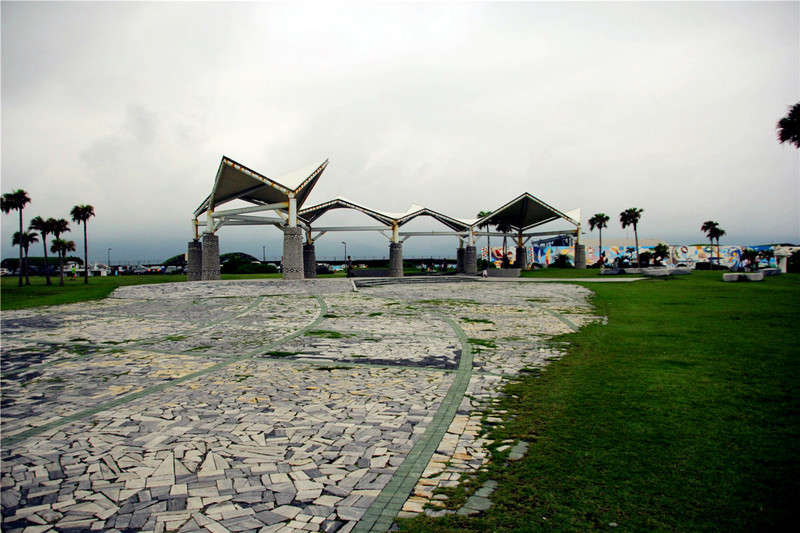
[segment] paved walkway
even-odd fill
[[[540,367],[561,354],[547,340],[596,320],[588,303],[589,291],[576,285],[475,282],[389,285],[355,290],[349,280],[257,281],[189,283],[123,287],[104,301],[8,312],[2,314],[2,531],[18,531],[384,531],[397,516],[436,512],[444,498],[434,489],[454,485],[486,464],[488,441],[481,436],[481,419],[498,399],[503,380],[525,368]],[[490,413],[489,423],[501,423],[503,413]]]

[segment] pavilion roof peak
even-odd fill
[[[307,198],[317,181],[329,163],[327,159],[319,164],[307,166],[273,179],[267,177],[235,161],[224,155],[220,163],[212,192],[201,204],[195,212],[195,216],[223,204],[237,199],[250,203],[258,205],[276,204],[288,202],[289,198],[296,198],[298,209]]]

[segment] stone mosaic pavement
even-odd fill
[[[503,412],[492,411],[504,380],[528,368],[542,367],[561,354],[547,340],[599,319],[591,314],[588,289],[566,284],[468,282],[389,285],[357,289],[347,280],[255,281],[152,285],[121,288],[104,301],[2,313],[2,478],[2,531],[235,531],[384,531],[397,516],[443,513],[444,498],[435,489],[454,485],[486,464],[488,457],[481,424],[502,423]]]

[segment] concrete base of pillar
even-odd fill
[[[202,266],[201,279],[205,281],[221,280],[219,245],[219,240],[218,236],[210,234],[204,234],[202,238]]]
[[[456,269],[457,273],[464,273],[464,265],[465,249],[462,247],[457,249],[457,258]]]
[[[198,240],[193,240],[188,243],[187,266],[187,281],[200,281],[202,278],[202,243]]]
[[[304,275],[303,256],[303,237],[301,228],[296,227],[292,228],[285,228],[284,233],[282,272],[283,279],[290,280],[294,280],[303,279]]]
[[[303,244],[303,254],[304,276],[307,279],[313,279],[317,277],[316,269],[317,271],[315,252],[315,244]]]
[[[516,247],[516,257],[515,262],[513,266],[514,268],[525,269],[527,268],[527,259],[526,248],[522,247]]]
[[[476,246],[468,246],[464,248],[464,273],[470,275],[477,275],[477,263]]]
[[[575,269],[586,269],[586,250],[584,245],[575,245],[574,263]]]
[[[390,248],[389,261],[390,265],[389,272],[389,277],[403,277],[403,268],[402,247],[402,243],[390,243]]]

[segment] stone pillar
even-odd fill
[[[390,243],[389,266],[389,277],[403,277],[403,268],[402,247],[402,243]]]
[[[282,266],[283,270],[282,275],[283,279],[288,280],[292,280],[303,279],[304,268],[303,263],[303,240],[302,229],[298,227],[289,227],[284,229],[283,259]]]
[[[221,279],[220,265],[219,242],[218,236],[211,234],[204,234],[202,238],[202,266],[201,279],[205,281]]]
[[[477,263],[476,246],[466,246],[464,254],[464,273],[470,275],[477,275]]]
[[[525,247],[516,247],[516,259],[514,267],[516,268],[527,269],[527,262],[526,251]]]
[[[461,247],[457,249],[457,260],[456,269],[457,273],[464,273],[464,268],[465,248]]]
[[[576,269],[586,269],[586,250],[584,245],[575,244],[574,265]]]
[[[202,278],[202,243],[198,240],[193,240],[188,243],[187,266],[187,281],[200,281]]]
[[[315,253],[315,244],[303,244],[303,255],[304,277],[307,279],[312,279],[317,277],[316,273],[317,269]]]

